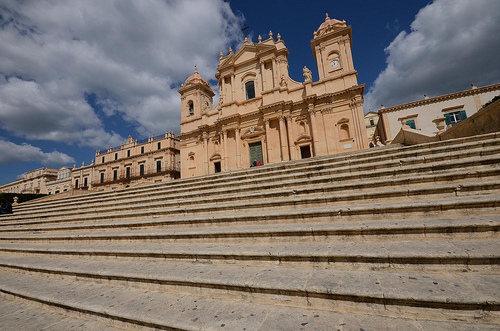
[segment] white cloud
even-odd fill
[[[35,1],[23,1],[5,0],[0,8],[0,73],[5,77],[0,79],[0,127],[20,137],[67,142],[96,147],[119,145],[123,138],[117,133],[107,132],[106,125],[108,116],[120,116],[142,134],[154,134],[177,129],[180,121],[180,97],[177,90],[184,79],[191,75],[196,64],[200,73],[208,80],[214,77],[219,52],[242,40],[241,27],[242,18],[234,14],[227,3],[219,0],[159,1],[103,1],[99,0]],[[103,108],[99,113],[86,102],[85,95],[96,95],[96,102]]]
[[[365,97],[365,111],[379,109],[381,104],[388,106],[414,101],[423,98],[424,93],[434,96],[467,89],[471,83],[481,86],[498,83],[500,75],[500,39],[497,34],[500,29],[500,0],[437,0],[420,10],[411,26],[411,32],[401,32],[385,50],[387,54],[387,67],[378,77]]]
[[[40,148],[27,144],[18,145],[9,141],[1,140],[0,138],[0,164],[23,162],[29,162],[33,161],[40,162],[44,165],[49,165],[58,166],[75,162],[74,158],[63,153],[55,151],[48,153],[44,153]]]

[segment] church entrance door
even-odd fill
[[[310,146],[308,145],[306,146],[301,146],[300,149],[301,153],[301,157],[302,159],[309,158],[311,157],[311,153]]]
[[[254,142],[256,143],[251,143],[249,144],[250,162],[250,166],[254,166],[259,164],[263,164],[262,144],[261,142]]]

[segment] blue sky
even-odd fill
[[[376,111],[381,103],[388,106],[420,99],[425,94],[432,96],[468,89],[472,82],[479,86],[498,83],[500,74],[500,0],[375,1],[293,0],[253,1],[193,0],[161,1],[89,0],[31,1],[2,0],[0,7],[0,167],[0,185],[14,181],[18,175],[37,168],[89,163],[94,157],[96,150],[118,145],[130,135],[140,139],[170,130],[179,133],[180,99],[177,90],[197,65],[200,74],[211,83],[216,92],[215,74],[220,51],[237,50],[243,41],[242,27],[247,24],[250,41],[256,41],[259,34],[266,38],[270,30],[281,36],[289,50],[290,78],[300,81],[304,64],[313,71],[313,78],[318,79],[310,44],[313,33],[323,21],[327,12],[330,17],[346,21],[353,28],[353,56],[359,84],[365,84],[365,113],[370,109]]]

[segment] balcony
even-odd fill
[[[104,180],[101,182],[99,177],[92,185],[96,187],[111,184],[120,183],[127,184],[134,180],[138,180],[142,178],[149,178],[159,176],[169,175],[175,179],[180,178],[180,171],[179,167],[162,167],[161,171],[157,171],[157,169],[147,169],[141,174],[139,170],[130,172],[130,176],[126,177],[126,170],[119,171],[115,180],[113,172],[104,176]]]

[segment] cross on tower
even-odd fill
[[[248,37],[247,30],[248,28],[249,30],[249,26],[245,24],[243,28],[241,29],[244,33],[245,37]]]

